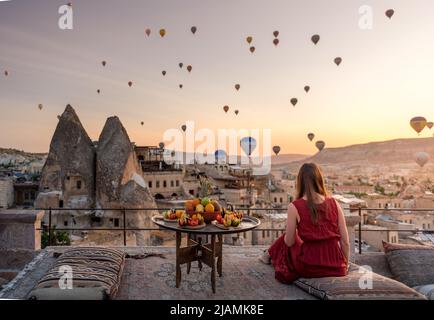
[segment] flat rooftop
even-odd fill
[[[160,255],[139,259],[127,258],[120,287],[116,300],[141,300],[152,299],[175,300],[206,299],[247,300],[277,300],[316,299],[296,286],[282,284],[274,279],[274,268],[259,261],[259,257],[267,247],[260,246],[248,247],[223,246],[223,276],[216,279],[216,294],[212,293],[210,278],[211,274],[210,268],[205,264],[200,272],[196,261],[192,265],[191,272],[187,276],[186,265],[182,265],[182,279],[180,288],[175,288],[175,247],[117,247],[130,255],[151,253]],[[53,252],[62,252],[66,247],[50,247],[41,251],[39,255],[11,282],[0,293],[0,298],[7,299],[26,299],[37,282],[56,260],[53,256]]]

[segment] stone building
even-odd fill
[[[13,178],[8,176],[3,176],[5,177],[0,177],[0,209],[5,209],[9,208],[13,205],[14,199],[14,195]]]
[[[40,192],[34,205],[39,208],[54,208],[52,218],[52,225],[66,228],[71,226],[76,228],[97,227],[122,227],[123,215],[122,210],[101,210],[106,208],[115,209],[128,209],[126,216],[127,227],[145,228],[151,226],[150,217],[156,212],[135,210],[141,208],[156,208],[154,200],[142,176],[142,172],[137,160],[133,145],[130,140],[126,131],[117,117],[108,118],[97,143],[92,142],[87,134],[73,108],[69,104],[60,118],[51,142],[48,156],[42,172],[40,187]],[[134,234],[137,244],[142,245],[146,244],[150,234],[135,230]]]

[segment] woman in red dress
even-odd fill
[[[343,212],[335,199],[329,196],[325,187],[323,175],[320,168],[315,164],[310,163],[302,165],[297,180],[297,199],[288,206],[288,212],[286,232],[274,242],[267,252],[275,269],[275,278],[284,283],[291,283],[300,277],[311,278],[334,276],[346,276],[348,268],[349,248],[349,239]]]

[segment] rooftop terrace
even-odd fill
[[[192,264],[191,274],[186,274],[186,265],[182,265],[182,279],[180,288],[175,288],[175,249],[168,247],[118,247],[130,255],[141,254],[159,254],[149,256],[142,259],[127,258],[119,290],[116,299],[125,300],[160,299],[166,300],[203,299],[239,299],[244,300],[255,299],[259,300],[316,299],[294,285],[284,285],[274,279],[274,270],[272,266],[263,264],[258,259],[265,247],[258,246],[252,247],[239,247],[225,246],[223,250],[223,277],[217,278],[216,287],[216,294],[212,293],[210,282],[210,268],[205,265],[200,272],[196,263]],[[55,261],[53,252],[62,252],[66,247],[47,247],[21,273],[0,292],[0,298],[13,299],[26,299],[37,282]]]

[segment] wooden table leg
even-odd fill
[[[219,248],[218,253],[219,253],[217,259],[217,271],[219,275],[219,277],[222,277],[222,245],[223,241],[222,238],[223,238],[222,234],[218,234],[218,240],[219,240],[218,244]]]
[[[191,235],[189,232],[187,235],[187,246],[190,246],[191,244],[191,240],[190,242],[191,236]],[[188,262],[187,265],[187,274],[189,274],[191,269],[191,262]]]
[[[180,256],[181,236],[181,232],[176,232],[176,288],[179,288],[181,280],[181,275]]]
[[[198,263],[199,271],[203,270],[202,269],[202,257],[200,257],[202,256],[198,257]],[[197,237],[197,239],[199,250],[201,250],[202,244],[202,237],[198,236],[200,237]]]
[[[211,280],[212,290],[214,294],[216,291],[216,272],[215,259],[216,245],[215,236],[213,233],[211,236],[211,243],[212,259],[212,263]]]

